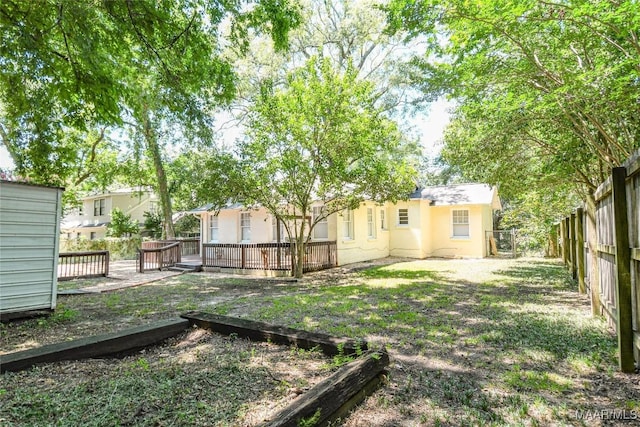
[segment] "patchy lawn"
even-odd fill
[[[343,424],[347,426],[484,425],[616,425],[621,422],[636,423],[640,413],[640,385],[636,376],[617,373],[616,341],[603,320],[591,318],[587,297],[578,295],[564,268],[554,261],[524,259],[516,260],[385,260],[379,265],[363,264],[312,274],[299,282],[271,279],[227,278],[206,274],[187,274],[139,287],[98,295],[60,296],[60,307],[53,316],[0,326],[1,353],[97,333],[103,333],[178,315],[187,310],[203,310],[369,341],[373,346],[385,346],[390,352],[391,366],[388,384],[365,401]],[[0,420],[20,420],[15,416],[37,411],[44,423],[54,424],[57,416],[76,412],[86,415],[89,401],[97,401],[90,411],[97,425],[251,425],[264,416],[265,407],[284,405],[296,392],[327,375],[331,363],[319,355],[266,344],[256,344],[207,334],[194,338],[188,334],[170,343],[122,360],[87,361],[45,365],[23,373],[3,375],[0,390],[3,399]],[[244,384],[252,387],[230,387],[236,394],[222,395],[226,384]],[[65,419],[64,425],[87,425],[82,418]],[[137,396],[128,390],[143,390],[150,395]],[[298,372],[288,372],[287,365],[299,366]],[[221,400],[229,407],[218,407]]]

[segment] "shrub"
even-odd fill
[[[108,237],[127,237],[138,234],[140,230],[139,224],[131,218],[131,214],[125,214],[120,208],[114,208],[111,212],[111,222],[108,224],[106,233]]]
[[[122,238],[109,237],[102,239],[89,240],[85,239],[61,239],[60,252],[81,252],[86,251],[109,250],[111,260],[128,259],[136,259],[137,253],[137,249],[141,247],[142,239],[138,236],[132,237],[120,237]]]

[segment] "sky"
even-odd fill
[[[444,100],[438,100],[432,104],[427,111],[418,113],[413,117],[406,121],[413,126],[418,133],[421,143],[425,150],[425,155],[432,157],[436,155],[440,150],[442,146],[441,141],[444,129],[449,121],[448,109],[452,106],[449,102]],[[0,144],[0,169],[12,169],[14,165],[5,147]]]

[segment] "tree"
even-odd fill
[[[238,72],[239,97],[231,104],[233,118],[223,125],[224,129],[242,130],[248,110],[260,95],[259,91],[264,81],[269,80],[276,84],[284,84],[290,70],[303,67],[311,56],[329,60],[339,71],[355,73],[357,80],[365,80],[373,85],[372,98],[375,104],[401,125],[405,126],[406,110],[412,108],[411,104],[420,94],[409,87],[407,79],[406,63],[409,59],[412,45],[403,44],[403,34],[390,35],[385,32],[385,14],[376,5],[374,0],[353,1],[337,0],[301,0],[302,24],[290,32],[290,49],[280,52],[274,51],[272,44],[262,38],[253,39],[247,54],[231,49],[230,56],[236,58],[234,64]]]
[[[137,133],[142,136],[146,153],[154,166],[156,181],[154,186],[161,199],[166,224],[170,224],[171,207],[164,172],[162,143],[159,138],[164,119],[183,124],[181,131],[185,135],[198,126],[201,132],[210,125],[201,119],[208,115],[213,104],[230,99],[235,91],[232,68],[220,53],[222,44],[230,43],[245,46],[249,37],[256,32],[269,32],[277,49],[286,47],[288,30],[298,24],[299,14],[297,8],[286,0],[260,0],[251,2],[192,0],[188,1],[122,0],[99,2],[41,0],[36,3],[26,0],[0,2],[0,134],[21,175],[30,175],[36,182],[65,185],[80,166],[81,157],[76,156],[72,146],[64,143],[64,135],[73,130],[88,133],[118,127],[131,120]],[[97,149],[92,138],[86,138],[82,151],[90,157]],[[229,22],[228,36],[223,36],[223,22]]]
[[[230,177],[239,182],[234,187],[246,205],[260,204],[283,223],[291,240],[296,243],[296,250],[294,274],[301,278],[305,246],[316,224],[333,214],[358,207],[364,200],[393,201],[406,197],[415,186],[416,172],[411,163],[411,155],[415,154],[415,147],[404,140],[395,123],[386,118],[378,108],[373,107],[374,92],[371,84],[356,79],[356,73],[349,69],[343,74],[336,70],[330,61],[311,58],[304,67],[291,73],[283,87],[264,87],[261,97],[251,110],[248,119],[246,138],[239,144],[239,172]],[[322,213],[310,221],[312,206],[316,201],[323,205]]]
[[[144,219],[145,217],[143,228],[145,232],[149,234],[153,238],[160,238],[162,234],[162,216],[160,212],[154,211],[147,211],[143,213]]]
[[[125,214],[120,208],[114,208],[111,212],[111,222],[107,226],[107,230],[106,235],[109,237],[129,237],[132,235],[139,233],[139,224],[133,220],[130,214]]]
[[[640,143],[640,123],[634,119],[640,112],[637,96],[640,70],[640,46],[637,35],[640,6],[635,0],[618,2],[574,0],[562,3],[530,0],[525,2],[435,0],[419,2],[394,0],[387,7],[391,29],[400,28],[428,41],[424,55],[414,60],[416,84],[435,95],[444,93],[456,99],[457,105],[451,126],[445,137],[444,159],[460,168],[464,176],[499,184],[503,195],[517,199],[528,193],[539,194],[563,192],[572,201],[575,194],[586,201],[593,222],[593,192],[611,167],[619,165]]]

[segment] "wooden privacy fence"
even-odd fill
[[[60,253],[58,264],[58,280],[62,281],[80,278],[86,278],[108,276],[109,272],[109,251],[90,251],[86,252]]]
[[[203,244],[202,262],[204,267],[209,267],[256,270],[289,271],[293,270],[291,253],[295,250],[295,243],[259,243],[257,244]],[[315,271],[330,268],[337,265],[337,246],[335,241],[328,242],[311,242],[306,244],[303,265],[303,272]]]
[[[563,260],[569,267],[574,278],[578,279],[580,292],[589,292],[592,296],[592,307],[596,307],[596,314],[603,314],[616,331],[620,355],[620,369],[625,372],[633,372],[636,359],[640,362],[640,149],[622,167],[614,168],[610,177],[599,186],[595,194],[595,230],[590,230],[586,212],[581,208],[560,223],[560,243]],[[589,249],[588,236],[595,231],[596,241],[596,248]]]
[[[161,246],[161,242],[145,242],[147,247],[144,247],[138,250],[138,263],[137,268],[138,272],[143,273],[148,270],[162,270],[174,266],[176,264],[181,262],[181,247],[179,242],[172,243]]]

